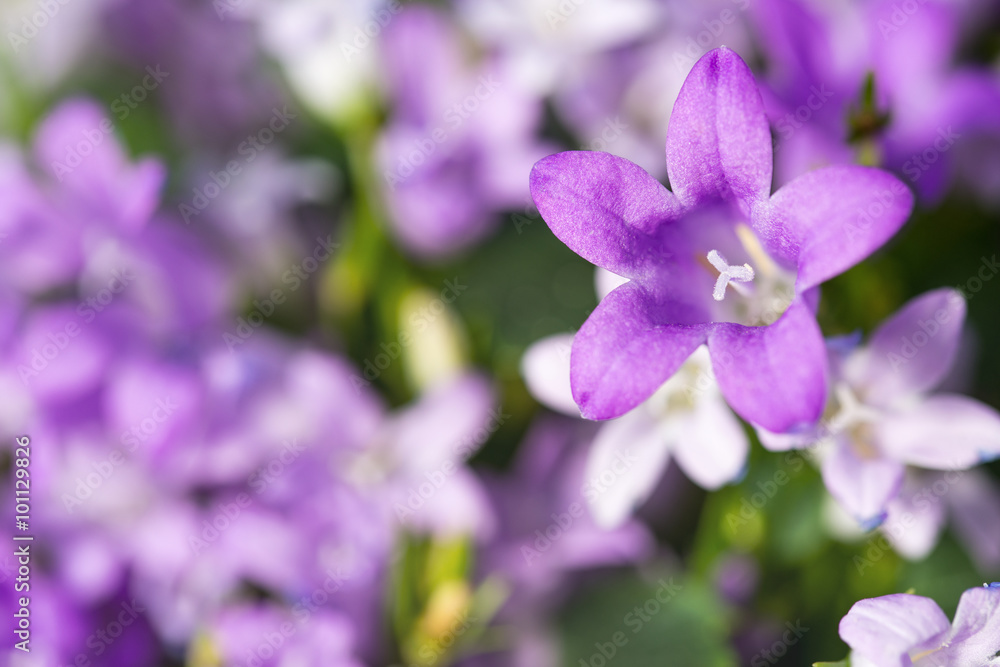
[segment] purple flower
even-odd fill
[[[300,604],[293,613],[277,605],[262,604],[256,605],[235,605],[224,609],[212,623],[205,638],[195,643],[195,651],[204,650],[206,663],[220,655],[226,664],[240,665],[321,664],[333,667],[360,667],[363,663],[354,656],[354,631],[350,619],[342,614],[325,610],[309,610]]]
[[[478,479],[465,463],[508,417],[499,409],[494,409],[494,393],[488,381],[480,375],[468,373],[434,386],[412,404],[384,418],[379,431],[346,473],[386,511],[386,521],[414,531],[449,536],[469,534],[484,538],[492,533],[495,521],[487,496]]]
[[[975,19],[967,7],[977,3],[953,3],[930,0],[907,6],[892,0],[824,4],[790,0],[767,0],[753,3],[763,49],[771,58],[766,95],[768,112],[781,139],[780,159],[775,163],[778,184],[813,166],[854,162],[857,148],[848,143],[851,131],[866,131],[876,161],[906,176],[922,197],[933,198],[943,194],[960,151],[957,142],[972,146],[985,137],[1000,138],[1000,118],[994,111],[1000,103],[1000,78],[984,67],[955,63],[961,43],[961,22]],[[863,114],[857,110],[867,75],[874,74],[875,90],[874,108]],[[852,128],[844,120],[853,114]]]
[[[34,178],[24,160],[15,150],[6,150],[0,156],[3,203],[0,207],[0,259],[0,275],[22,291],[38,292],[75,280],[99,251],[116,242],[133,240],[148,223],[158,204],[160,189],[165,179],[165,171],[158,161],[147,158],[133,164],[111,132],[111,121],[95,103],[84,99],[73,99],[64,102],[42,121],[35,136],[33,157],[44,177]]]
[[[946,520],[950,520],[954,533],[969,555],[979,571],[984,574],[1000,572],[1000,489],[989,475],[978,470],[920,474],[911,469],[898,496],[888,503],[886,520],[880,528],[898,554],[912,560],[923,560],[937,544]]]
[[[228,154],[250,134],[266,127],[274,106],[287,103],[264,61],[252,23],[232,18],[234,5],[191,5],[164,0],[118,0],[106,14],[104,35],[121,60],[136,67],[137,84],[143,81],[155,88],[155,94],[182,137],[201,151],[219,150]],[[115,104],[116,113],[124,119],[140,104],[149,104],[130,97]]]
[[[867,345],[841,355],[833,354],[832,390],[826,420],[809,434],[775,436],[762,431],[761,442],[773,451],[807,445],[820,439],[824,440],[822,471],[827,488],[844,509],[865,526],[877,525],[884,519],[887,505],[899,492],[907,465],[940,470],[963,470],[1000,454],[1000,414],[982,403],[960,395],[948,394],[925,395],[947,375],[957,350],[965,315],[965,302],[955,290],[941,289],[923,295],[907,303],[898,313],[883,323],[872,335]]]
[[[585,477],[586,455],[584,445],[592,432],[592,424],[550,415],[533,425],[521,446],[511,474],[503,477],[487,475],[486,484],[498,516],[498,529],[487,545],[482,557],[485,573],[500,572],[514,585],[513,596],[507,605],[525,613],[554,603],[554,594],[562,590],[570,573],[600,566],[635,562],[651,554],[652,542],[649,533],[639,521],[628,518],[612,531],[598,526],[585,510],[586,497],[602,491]]]
[[[827,371],[823,339],[813,313],[820,283],[846,270],[880,247],[903,224],[912,206],[912,195],[895,177],[879,170],[853,165],[808,172],[771,196],[771,140],[762,102],[748,66],[732,51],[723,47],[706,54],[689,74],[673,110],[667,141],[667,164],[672,193],[630,161],[601,152],[566,152],[539,161],[531,175],[531,191],[537,207],[556,236],[585,259],[631,280],[604,299],[575,337],[571,361],[573,395],[586,419],[607,419],[620,416],[650,397],[698,347],[706,343],[723,396],[739,415],[777,432],[817,420],[825,403]]]
[[[499,62],[470,68],[465,62],[455,30],[441,14],[429,8],[404,9],[387,28],[384,35],[386,76],[395,111],[377,147],[393,230],[404,247],[415,255],[428,260],[450,255],[481,240],[495,228],[497,210],[521,208],[527,195],[523,186],[532,164],[548,151],[533,139],[542,111],[538,100],[517,89]]]
[[[852,649],[850,660],[852,667],[926,667],[946,665],[950,667],[987,667],[1000,664],[997,653],[1000,648],[1000,583],[964,591],[952,624],[932,599],[910,594],[897,594],[862,600],[854,604],[839,626],[839,635]]]

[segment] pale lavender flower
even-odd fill
[[[540,95],[545,95],[563,88],[592,64],[597,56],[626,46],[652,34],[662,23],[666,13],[660,3],[649,0],[590,0],[584,3],[566,3],[559,0],[486,0],[459,2],[458,7],[459,15],[483,44],[499,51],[511,60],[513,77],[524,87]]]
[[[939,606],[930,598],[909,594],[897,594],[862,600],[854,604],[839,626],[840,637],[853,649],[850,657],[852,667],[989,667],[1000,663],[997,653],[1000,649],[1000,582],[964,591],[953,622],[949,622]]]
[[[888,504],[899,492],[907,465],[938,470],[964,470],[1000,455],[1000,416],[994,409],[971,398],[947,393],[930,394],[948,373],[956,353],[965,317],[965,302],[955,290],[940,289],[915,298],[884,323],[871,336],[866,346],[831,353],[833,389],[823,422],[806,433],[777,436],[761,430],[762,444],[774,450],[805,446],[822,439],[822,472],[827,488],[844,509],[864,526],[873,527],[884,519]]]
[[[480,575],[501,577],[510,584],[510,593],[494,624],[507,629],[513,634],[510,649],[472,660],[472,665],[552,665],[558,657],[558,639],[550,622],[551,614],[572,590],[572,581],[595,567],[633,564],[649,556],[654,550],[654,540],[643,524],[631,518],[611,531],[598,525],[586,510],[587,496],[602,491],[585,476],[586,445],[593,434],[593,426],[584,422],[550,414],[534,423],[521,445],[511,471],[506,474],[483,474],[497,518],[497,529],[480,553]]]
[[[481,538],[489,537],[494,529],[494,516],[484,489],[465,463],[509,417],[495,403],[494,391],[484,377],[470,373],[432,388],[411,405],[385,416],[379,430],[349,466],[347,474],[378,505],[384,508],[388,521],[395,523],[402,529],[448,536],[471,534]]]

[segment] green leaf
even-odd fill
[[[710,587],[696,580],[673,577],[675,595],[667,596],[672,584],[670,575],[648,583],[628,574],[581,595],[569,604],[561,623],[563,642],[563,664],[567,667],[578,667],[579,663],[600,664],[600,658],[619,667],[645,667],[652,664],[661,664],[665,656],[670,656],[670,663],[708,667],[733,667],[739,663],[728,642],[730,624],[724,607]],[[657,591],[667,602],[657,600]]]

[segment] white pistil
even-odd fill
[[[708,260],[720,273],[714,288],[713,297],[717,302],[724,299],[726,287],[731,284],[737,291],[746,296],[747,292],[742,286],[735,284],[750,282],[754,279],[754,270],[748,263],[741,266],[732,266],[714,249],[707,254]]]

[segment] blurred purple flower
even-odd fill
[[[290,610],[271,604],[245,605],[232,605],[221,612],[207,630],[207,656],[220,656],[224,664],[239,665],[322,665],[332,667],[361,667],[363,663],[353,656],[353,631],[350,619],[338,613],[322,610],[315,612],[301,606]]]
[[[0,155],[1,186],[4,190],[3,203],[0,207],[0,252],[3,279],[23,291],[37,293],[73,281],[85,270],[87,262],[108,242],[131,241],[146,225],[155,211],[166,174],[161,164],[154,159],[145,159],[133,165],[114,136],[112,122],[95,103],[81,98],[63,102],[42,121],[35,135],[33,163],[39,167],[40,176],[36,178],[17,151],[9,148]]]
[[[428,7],[406,7],[385,30],[383,42],[386,75],[393,112],[377,149],[393,231],[407,250],[420,258],[433,259],[451,255],[481,240],[496,227],[498,211],[521,208],[527,195],[525,184],[532,164],[549,150],[532,138],[542,117],[540,101],[515,88],[500,62],[490,61],[478,66],[468,66],[455,30],[444,15]]]
[[[433,388],[411,405],[385,417],[377,433],[350,468],[350,477],[373,494],[372,500],[393,516],[400,526],[416,532],[430,532],[445,536],[471,534],[481,538],[488,538],[494,529],[493,512],[483,488],[465,463],[506,419],[501,409],[495,407],[494,391],[483,376],[467,374]]]
[[[673,106],[687,74],[702,55],[712,48],[723,45],[749,57],[755,47],[746,17],[750,0],[703,0],[695,4],[684,0],[660,0],[657,10],[666,20],[643,19],[647,28],[636,43],[621,44],[585,59],[577,58],[575,67],[559,79],[552,101],[561,119],[573,129],[585,149],[606,151],[630,159],[660,181],[667,175],[662,151]]]
[[[552,612],[572,589],[573,576],[595,568],[633,563],[651,555],[655,543],[649,532],[640,522],[630,519],[611,531],[598,526],[585,509],[586,496],[594,491],[585,476],[586,443],[593,434],[592,424],[550,415],[534,422],[520,447],[511,472],[504,474],[483,475],[497,518],[497,531],[483,546],[479,559],[480,575],[498,577],[510,584],[510,593],[493,624],[511,631],[510,649],[471,660],[472,665],[555,665],[559,642],[549,621]]]
[[[770,68],[764,90],[767,110],[781,140],[776,162],[776,180],[779,185],[814,167],[855,162],[855,149],[847,141],[852,130],[866,132],[875,142],[878,163],[905,176],[924,199],[940,198],[953,176],[959,152],[955,143],[975,144],[982,137],[1000,138],[1000,117],[992,111],[1000,104],[1000,76],[983,66],[954,64],[960,44],[960,25],[971,3],[925,1],[907,6],[892,0],[866,0],[823,6],[801,0],[768,0],[754,3],[755,18]],[[858,108],[867,75],[874,74],[875,91],[874,108],[863,112]],[[873,114],[886,114],[884,128]],[[844,120],[852,117],[853,129]]]
[[[824,482],[832,495],[857,521],[870,528],[885,520],[887,505],[899,492],[907,465],[940,470],[963,470],[1000,455],[1000,414],[982,403],[960,395],[946,394],[927,395],[947,374],[957,351],[965,316],[965,302],[956,291],[942,288],[911,300],[873,333],[867,345],[840,354],[832,353],[833,387],[825,421],[807,433],[776,436],[761,430],[761,442],[772,451],[807,446],[820,440],[829,444],[822,466]]]
[[[139,70],[151,65],[161,69],[163,81],[156,90],[181,136],[201,151],[215,149],[228,155],[247,134],[265,127],[275,105],[284,104],[277,81],[268,74],[253,25],[218,10],[242,3],[194,4],[169,0],[117,0],[105,18],[107,38],[119,54]],[[123,113],[132,111],[132,101],[127,109],[121,104]]]
[[[561,588],[564,576],[575,571],[598,566],[629,563],[648,555],[652,546],[650,535],[638,521],[627,520],[612,531],[598,526],[585,510],[586,495],[601,492],[586,478],[586,448],[580,446],[592,432],[587,424],[549,416],[535,424],[527,435],[510,475],[487,477],[487,486],[498,515],[498,531],[483,553],[484,572],[499,572],[515,584],[514,600],[545,598]]]
[[[582,257],[631,281],[605,297],[575,337],[571,361],[573,394],[586,419],[608,419],[622,415],[644,401],[673,374],[693,351],[706,342],[722,393],[738,415],[778,432],[817,420],[825,402],[827,372],[822,337],[813,314],[819,284],[858,263],[883,244],[904,222],[913,204],[910,192],[890,174],[865,167],[836,167],[809,173],[771,196],[771,141],[761,99],[748,66],[733,52],[722,47],[702,57],[689,75],[675,105],[667,139],[667,161],[672,193],[631,162],[605,153],[569,152],[548,157],[534,166],[530,186],[537,207],[556,236]]]
[[[927,667],[939,665],[954,667],[987,667],[1000,664],[997,654],[1000,643],[1000,583],[964,591],[952,624],[937,604],[929,598],[908,594],[897,594],[862,600],[854,604],[839,626],[840,637],[852,648],[850,660],[853,667]]]

